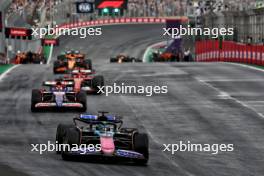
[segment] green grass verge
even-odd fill
[[[43,46],[42,51],[43,49],[43,51],[44,56],[47,60],[49,56],[51,51],[51,46]]]
[[[49,56],[51,51],[51,46],[43,46],[42,51],[43,51],[44,57],[48,59]],[[48,35],[44,37],[47,39],[51,39],[54,37],[50,35]]]
[[[0,65],[0,74],[4,73],[6,71],[14,65],[10,64],[6,64],[4,65]]]
[[[245,64],[247,65],[255,67],[260,69],[264,69],[264,66],[257,65],[249,64]]]

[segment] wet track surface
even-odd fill
[[[53,152],[40,155],[31,151],[30,143],[44,143],[55,140],[56,127],[58,123],[71,123],[75,113],[30,113],[30,107],[31,89],[40,87],[42,81],[54,78],[51,65],[33,65],[20,66],[10,73],[0,84],[0,143],[0,163],[7,165],[19,172],[34,176],[53,176],[62,175],[69,176],[92,175],[135,176],[150,175],[183,176],[187,175],[208,176],[236,175],[243,176],[260,176],[264,174],[264,138],[264,81],[264,72],[254,70],[237,65],[222,63],[197,63],[149,64],[145,63],[129,64],[109,64],[109,56],[118,54],[124,51],[133,56],[141,57],[145,47],[160,40],[162,33],[161,26],[155,25],[128,25],[124,26],[103,27],[104,36],[84,39],[76,37],[61,38],[61,47],[55,49],[53,56],[55,56],[66,48],[75,48],[85,52],[93,60],[94,66],[98,73],[104,75],[108,84],[124,81],[129,84],[128,80],[139,85],[168,85],[168,94],[149,97],[141,96],[116,95],[104,96],[87,96],[88,112],[95,113],[100,109],[124,116],[125,127],[136,127],[149,134],[150,140],[150,159],[147,167],[134,166],[118,164],[108,164],[77,162],[66,162]],[[224,144],[234,144],[235,151],[213,155],[207,152],[178,152],[172,155],[168,152],[162,152],[164,144],[178,143],[179,140],[195,143]],[[13,175],[20,175],[4,167],[0,167],[2,173]]]

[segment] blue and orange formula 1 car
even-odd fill
[[[104,77],[100,75],[94,75],[95,73],[95,71],[89,70],[85,70],[79,69],[81,70],[76,70],[72,71],[71,75],[68,75],[61,78],[62,81],[64,82],[68,82],[68,83],[73,85],[73,91],[77,92],[84,91],[88,94],[92,94],[91,93],[95,94],[99,94],[99,87],[103,87],[104,85]]]
[[[68,51],[63,54],[58,56],[56,61],[54,61],[54,65],[53,70],[54,74],[67,73],[72,70],[80,68],[85,69],[92,69],[92,61],[89,59],[85,59],[85,55],[80,53],[79,51]]]
[[[132,128],[122,128],[123,123],[122,118],[110,115],[106,115],[107,112],[99,112],[99,115],[82,114],[79,116],[73,119],[75,125],[67,125],[59,124],[57,128],[56,138],[56,142],[61,145],[66,146],[63,150],[57,152],[58,154],[61,153],[63,160],[75,160],[82,159],[94,161],[98,159],[101,160],[107,160],[131,162],[137,164],[143,165],[147,164],[149,156],[148,136],[144,133],[139,133],[138,129]],[[93,149],[91,145],[95,146]],[[91,146],[89,148],[84,146]]]
[[[50,90],[44,89],[33,89],[32,91],[31,106],[31,111],[34,112],[40,112],[46,110],[73,110],[77,111],[82,112],[86,111],[86,94],[84,91],[76,92],[68,90],[68,86],[72,86],[73,85],[67,82],[55,81],[47,81],[43,83],[44,86],[48,86]]]

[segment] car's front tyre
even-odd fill
[[[136,160],[135,161],[136,164],[145,165],[147,164],[149,157],[149,142],[147,134],[143,133],[142,134],[138,133],[135,133],[133,140],[134,146],[134,150],[139,153],[141,153],[144,157],[144,159]]]
[[[35,89],[32,90],[31,103],[31,112],[38,112],[38,109],[34,106],[38,103],[41,102],[42,97],[41,96],[41,92],[39,90]]]

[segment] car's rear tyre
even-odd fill
[[[143,133],[142,134],[138,133],[135,133],[133,140],[134,146],[134,150],[139,153],[141,153],[144,157],[146,159],[135,160],[136,164],[144,165],[147,164],[149,157],[149,143],[147,134]]]
[[[84,60],[84,61],[86,69],[92,70],[92,61],[89,59],[88,59]]]
[[[63,144],[68,144],[70,147],[71,150],[73,146],[74,147],[81,145],[80,144],[80,131],[76,128],[67,128],[66,133],[66,134],[63,140]],[[67,151],[62,151],[61,154],[63,160],[71,160],[75,158],[69,153],[69,151],[65,150]]]
[[[113,63],[119,61],[115,58],[110,58],[110,63]]]
[[[77,101],[81,103],[83,105],[83,109],[82,107],[80,111],[83,112],[85,112],[87,108],[86,94],[87,96],[86,92],[81,90],[81,91],[77,93]]]
[[[74,125],[60,124],[57,126],[56,137],[56,141],[59,145],[62,144],[63,144],[63,139],[66,135],[66,130],[69,128],[74,128]],[[62,152],[59,150],[57,150],[56,153],[59,154]]]
[[[35,89],[32,90],[31,105],[31,112],[38,112],[38,109],[34,106],[38,103],[41,102],[41,98],[42,100],[41,96],[41,92],[39,90]]]
[[[135,58],[134,61],[137,62],[142,62],[142,60],[138,58]]]
[[[97,75],[99,76],[95,76],[92,81],[92,88],[96,91],[95,94],[102,94],[101,90],[99,93],[99,91],[100,89],[98,87],[102,88],[104,85],[104,77],[101,75]]]

